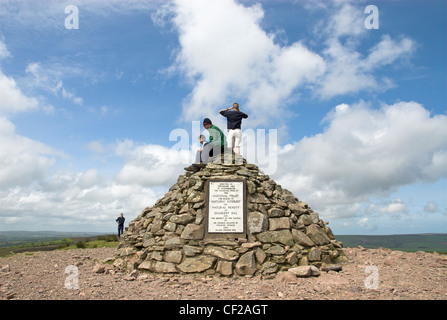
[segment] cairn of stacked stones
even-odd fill
[[[274,277],[277,272],[300,266],[311,266],[320,267],[337,263],[345,259],[341,241],[337,241],[328,225],[304,202],[297,199],[292,193],[273,181],[269,176],[262,173],[258,167],[233,154],[230,159],[222,154],[204,168],[196,173],[188,172],[179,176],[177,181],[162,198],[157,201],[153,206],[145,208],[139,216],[130,222],[123,235],[116,254],[114,265],[123,269],[144,271],[156,273],[201,273],[228,276],[247,276],[260,275],[264,278]],[[210,239],[205,238],[205,224],[206,202],[205,187],[206,181],[214,179],[244,180],[246,188],[246,237]]]

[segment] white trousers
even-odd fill
[[[227,140],[228,146],[231,150],[232,149],[235,147],[241,147],[242,143],[242,133],[241,129],[230,129],[228,132]]]

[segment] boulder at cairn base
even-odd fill
[[[248,163],[243,158],[227,160],[227,155],[222,155],[196,173],[188,172],[178,177],[177,181],[162,198],[157,201],[153,206],[145,208],[140,215],[131,222],[122,236],[115,258],[115,265],[128,271],[137,269],[143,272],[166,273],[204,273],[225,276],[249,276],[260,275],[265,278],[273,277],[278,272],[299,266],[310,265],[318,267],[343,262],[347,260],[342,248],[342,243],[336,240],[331,230],[307,204],[299,200],[289,191],[277,184],[268,176],[262,173],[256,165]]]

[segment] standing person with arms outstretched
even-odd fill
[[[247,114],[239,110],[239,103],[233,103],[232,107],[225,109],[220,110],[220,114],[227,118],[228,140],[228,144],[230,149],[234,148],[237,155],[240,155],[240,147],[242,143],[242,136],[241,125],[242,119],[248,118]]]

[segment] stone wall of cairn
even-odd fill
[[[240,164],[211,163],[197,173],[188,172],[179,176],[177,181],[162,198],[151,207],[145,208],[140,215],[131,222],[122,237],[116,255],[114,265],[119,268],[159,273],[202,273],[226,276],[249,276],[261,274],[265,278],[273,277],[276,273],[296,266],[311,265],[318,267],[338,263],[345,259],[341,241],[336,240],[331,230],[307,204],[299,200],[290,192],[274,182],[269,176],[262,173],[257,166],[244,161]],[[204,240],[205,182],[211,179],[242,179],[246,179],[247,193],[247,239]]]

